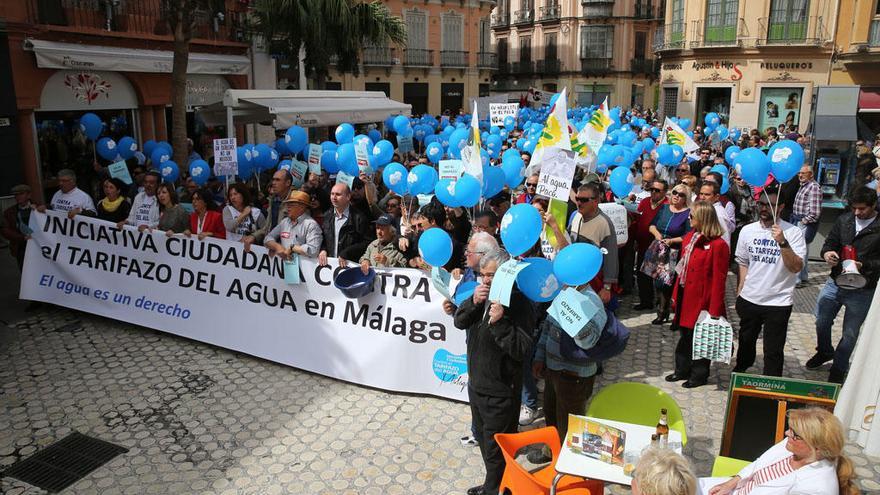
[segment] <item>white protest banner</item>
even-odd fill
[[[19,296],[23,299],[42,301],[140,325],[267,359],[330,377],[387,390],[431,395],[467,401],[467,378],[465,333],[454,328],[452,318],[442,313],[442,297],[432,286],[429,273],[411,269],[378,269],[373,291],[358,299],[347,299],[333,284],[334,275],[340,271],[335,260],[321,267],[315,259],[300,257],[300,284],[286,284],[282,260],[256,245],[247,253],[240,243],[210,238],[200,241],[196,238],[125,228],[121,231],[112,224],[80,215],[72,219],[56,212],[32,213],[30,224],[34,232],[28,243]]]
[[[614,203],[599,203],[599,209],[610,218],[615,229],[618,246],[622,246],[628,242],[628,219],[626,207],[620,204]]]
[[[518,103],[489,103],[489,109],[490,125],[498,127],[504,127],[504,120],[508,115],[516,119],[519,108]]]
[[[568,201],[576,166],[574,154],[573,152],[553,147],[545,149],[539,174],[539,179],[536,191],[537,195],[545,196],[567,202]]]
[[[213,140],[214,156],[215,161],[214,170],[215,175],[222,176],[233,176],[238,174],[237,152],[236,149],[236,138],[227,138],[225,139],[217,139]]]
[[[543,105],[549,105],[553,97],[556,93],[545,91],[532,87],[528,88],[528,101],[534,104]]]
[[[464,171],[464,164],[462,160],[440,160],[438,170],[439,180],[448,179],[455,181],[463,175]]]
[[[479,114],[486,115],[490,113],[489,105],[493,103],[506,103],[510,102],[510,95],[507,93],[503,93],[499,94],[495,94],[490,96],[476,97],[470,97],[468,100],[468,108],[473,108],[476,106]],[[513,99],[518,101],[518,96]]]
[[[309,172],[313,173],[316,175],[321,175],[320,160],[323,151],[320,145],[314,144],[309,144],[308,163],[309,168]]]

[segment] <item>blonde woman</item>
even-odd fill
[[[643,453],[635,470],[632,483],[632,495],[696,495],[698,483],[689,463],[685,458],[669,449],[650,448]]]
[[[680,336],[675,353],[675,372],[664,378],[670,382],[685,380],[682,386],[686,388],[698,387],[706,384],[708,380],[710,363],[708,359],[692,360],[693,338],[693,330],[701,311],[707,311],[710,317],[717,318],[725,315],[725,287],[730,252],[729,247],[722,237],[724,231],[720,224],[712,204],[705,201],[697,201],[690,210],[690,223],[693,230],[684,236],[681,257],[676,268],[677,278],[674,283],[673,302],[675,309],[674,327],[680,331]]]
[[[675,267],[684,235],[691,230],[689,219],[691,190],[682,183],[673,188],[669,198],[669,203],[662,205],[648,229],[655,241],[647,248],[645,260],[642,266],[643,273],[647,273],[653,280],[659,296],[659,304],[657,318],[651,324],[660,325],[666,323],[670,312],[671,296],[673,287],[672,283],[675,277]]]
[[[700,480],[701,490],[709,495],[770,495],[796,493],[806,495],[856,495],[860,492],[853,482],[854,470],[851,461],[842,453],[845,441],[841,424],[835,416],[826,410],[818,408],[790,410],[788,420],[789,427],[785,433],[785,438],[761,455],[758,459],[741,470],[739,474],[725,481],[720,478],[705,478]]]

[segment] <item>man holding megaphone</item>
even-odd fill
[[[880,274],[880,219],[876,211],[877,194],[869,188],[862,186],[853,190],[849,196],[850,211],[843,214],[837,219],[823,246],[821,253],[826,262],[832,266],[831,276],[818,295],[816,314],[817,352],[806,364],[807,369],[816,369],[833,360],[828,381],[842,384],[849,369],[849,361],[868,311]],[[835,350],[831,343],[832,324],[842,306],[846,308],[843,323],[843,334]]]

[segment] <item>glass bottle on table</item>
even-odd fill
[[[660,412],[660,417],[657,424],[656,429],[656,433],[658,437],[658,446],[665,449],[668,445],[669,427],[668,425],[667,410],[666,408],[662,408]]]

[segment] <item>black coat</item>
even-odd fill
[[[838,217],[826,239],[821,251],[822,257],[827,252],[834,251],[841,257],[843,246],[852,245],[856,252],[856,259],[863,264],[859,272],[868,280],[865,289],[874,289],[880,277],[880,215],[876,216],[875,220],[856,235],[855,231],[855,217],[853,212],[847,212]],[[831,269],[831,277],[835,280],[842,270],[841,263]]]
[[[359,210],[350,206],[348,219],[340,230],[340,237],[338,245],[338,252],[333,251],[336,246],[335,223],[335,212],[333,208],[329,209],[324,215],[322,230],[323,235],[322,248],[331,257],[341,257],[347,260],[359,260],[371,241],[375,239],[375,230],[370,219]]]
[[[518,398],[521,393],[523,374],[523,360],[531,359],[536,323],[534,306],[521,292],[514,288],[509,307],[505,308],[505,313],[499,321],[490,326],[486,303],[475,305],[472,298],[467,298],[456,311],[454,317],[455,327],[467,330],[467,358],[469,387],[482,394],[490,396]]]

